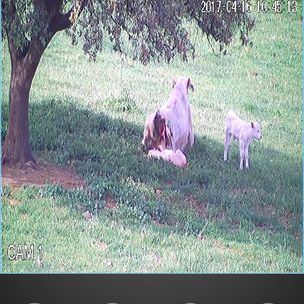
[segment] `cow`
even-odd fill
[[[173,153],[180,149],[183,154],[187,148],[193,146],[194,142],[194,138],[192,120],[192,116],[188,94],[190,89],[194,92],[194,88],[190,78],[181,77],[172,83],[172,90],[168,100],[163,105],[157,109],[147,117],[144,128],[142,143],[143,148],[146,153],[152,150],[164,151],[165,150],[173,150]]]

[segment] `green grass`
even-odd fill
[[[17,192],[4,187],[3,202],[3,272],[298,272],[302,270],[302,164],[301,117],[302,113],[301,92],[301,18],[296,15],[259,14],[252,36],[254,46],[245,51],[236,40],[229,49],[227,56],[214,56],[205,39],[195,33],[197,57],[185,64],[177,58],[169,65],[162,63],[152,63],[146,66],[112,53],[107,42],[96,62],[89,62],[80,48],[71,46],[66,36],[58,33],[44,55],[33,83],[30,105],[30,128],[32,148],[37,159],[72,167],[87,180],[88,187],[83,190],[65,190],[61,187],[48,185],[43,188],[26,187]],[[195,146],[188,154],[189,167],[183,170],[162,161],[148,159],[141,151],[140,143],[146,116],[168,98],[171,79],[181,75],[192,77],[195,90],[190,96],[194,116]],[[259,121],[263,130],[263,140],[251,146],[251,170],[242,172],[238,170],[238,147],[233,143],[230,162],[223,163],[223,118],[230,107],[246,119]],[[7,248],[11,244],[28,243],[43,244],[43,267],[38,267],[36,261],[8,261]],[[6,133],[8,112],[9,60],[7,48],[4,48],[3,63],[2,141]],[[119,206],[115,209],[104,208],[106,194],[110,194]],[[82,216],[83,210],[89,210],[95,215],[92,221],[86,221]],[[8,203],[10,199],[18,199],[22,204],[12,206]]]

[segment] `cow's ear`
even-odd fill
[[[254,128],[254,124],[255,123],[251,122],[251,127]]]
[[[190,78],[188,78],[187,83],[187,89],[188,91],[190,87],[191,88],[193,92],[194,90],[194,88],[192,82]]]
[[[157,138],[160,138],[163,132],[165,125],[165,119],[161,117],[161,112],[160,114],[159,108],[156,112],[153,122],[154,126],[154,130]]]
[[[176,84],[176,80],[174,78],[171,83],[172,89],[174,88]]]

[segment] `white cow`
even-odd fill
[[[178,80],[173,82],[173,88],[168,100],[158,109],[147,117],[144,129],[142,144],[145,151],[154,150],[162,151],[166,149],[173,150],[175,153],[178,149],[184,152],[187,146],[192,146],[194,142],[194,138],[192,122],[192,117],[188,94],[189,88],[194,89],[190,78],[179,78]]]
[[[260,140],[262,137],[261,126],[257,123],[252,122],[248,123],[240,118],[231,110],[229,110],[226,116],[225,123],[225,132],[224,155],[224,161],[227,161],[229,147],[232,138],[239,140],[240,158],[240,169],[242,171],[245,160],[245,167],[249,169],[249,146],[253,139]]]

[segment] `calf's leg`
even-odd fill
[[[239,144],[240,154],[240,170],[243,170],[243,166],[245,155],[245,146],[244,142],[240,140]]]
[[[248,170],[249,166],[249,144],[247,143],[244,148],[245,148],[244,152],[245,160],[245,166]]]
[[[227,161],[228,158],[229,146],[231,142],[232,136],[226,129],[225,136],[224,151],[224,161]]]

